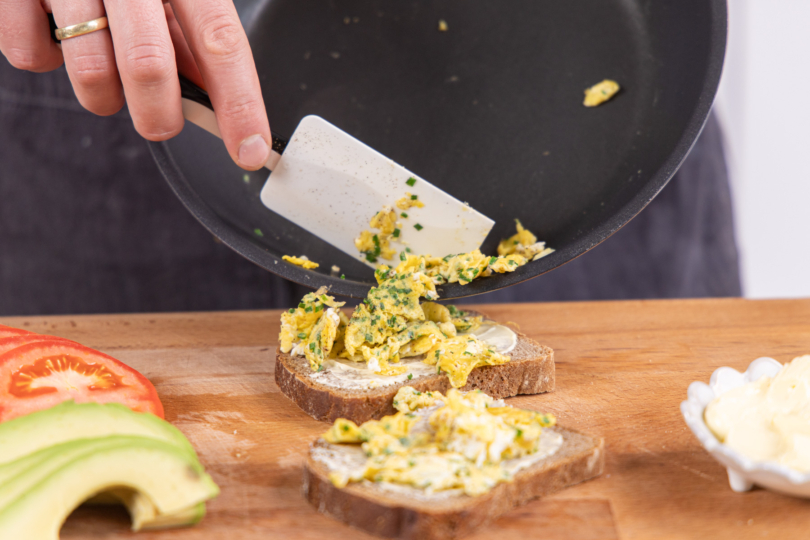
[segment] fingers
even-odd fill
[[[137,131],[148,140],[158,141],[173,137],[181,131],[184,123],[181,106],[180,90],[174,51],[163,6],[161,0],[106,0],[105,4],[112,34],[116,61],[130,113]]]
[[[62,53],[50,37],[50,28],[46,12],[39,1],[5,0],[0,0],[0,51],[8,60],[11,65],[19,69],[37,72],[46,72],[61,66],[63,62]]]
[[[233,4],[232,0],[172,0],[172,7],[201,73],[216,113],[220,131],[229,153],[236,163],[245,169],[254,170],[261,168],[269,157],[271,136],[258,77],[249,44]]]
[[[88,110],[98,115],[111,115],[121,109],[124,103],[123,89],[118,74],[110,31],[103,29],[84,35],[62,40],[62,49],[68,74],[79,102]],[[102,0],[51,0],[55,21],[60,28],[93,20],[105,15],[105,9]]]
[[[187,43],[171,6],[168,2],[164,1],[164,7],[170,34],[175,51],[175,55],[177,66],[179,73],[183,75],[199,87],[205,89],[204,81],[191,51]]]

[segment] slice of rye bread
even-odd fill
[[[434,374],[417,376],[403,382],[373,389],[348,389],[320,384],[305,358],[277,351],[275,369],[275,380],[282,393],[292,400],[304,411],[315,419],[332,422],[339,418],[350,419],[359,425],[368,420],[394,414],[393,398],[400,388],[407,385],[419,391],[439,391],[444,393],[452,387],[446,374]],[[481,390],[495,399],[499,399],[527,394],[535,394],[553,391],[555,387],[555,367],[552,349],[541,345],[517,331],[518,339],[516,347],[509,354],[511,360],[505,364],[494,366],[485,366],[474,369],[462,391]]]
[[[304,496],[320,512],[375,535],[405,539],[434,540],[454,538],[469,534],[513,509],[534,499],[599,476],[604,470],[604,441],[570,430],[559,428],[551,428],[563,435],[563,444],[557,452],[518,472],[510,482],[501,483],[484,495],[472,497],[463,494],[440,498],[414,497],[404,493],[388,491],[369,481],[351,484],[343,488],[337,488],[328,479],[329,469],[322,463],[312,458],[312,448],[304,470]],[[312,446],[337,448],[319,438]]]

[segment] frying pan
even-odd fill
[[[709,113],[720,78],[725,49],[727,12],[725,0],[436,0],[432,1],[372,0],[269,0],[237,3],[254,54],[273,132],[289,137],[301,117],[317,114],[497,221],[481,251],[493,254],[499,240],[513,234],[516,217],[556,252],[508,274],[438,288],[442,299],[475,295],[519,283],[559,267],[602,242],[640,212],[669,181],[699,135]],[[362,298],[375,282],[370,268],[265,208],[258,199],[267,171],[246,173],[232,163],[220,140],[187,123],[187,129],[170,141],[151,144],[152,153],[168,183],[190,212],[212,233],[247,259],[285,278],[310,287],[327,286],[336,294]],[[607,77],[618,81],[623,89],[613,100],[593,109],[582,107],[583,90]],[[283,254],[305,254],[322,265],[314,272],[279,261]],[[438,31],[438,20],[447,21],[448,31]]]

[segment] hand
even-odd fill
[[[14,67],[42,73],[58,68],[64,62],[78,100],[88,110],[100,115],[110,115],[120,110],[126,100],[136,129],[146,139],[154,141],[166,140],[178,134],[183,126],[178,71],[208,91],[215,109],[222,137],[233,160],[244,169],[253,170],[261,168],[269,156],[271,136],[257,73],[248,41],[231,0],[147,0],[0,0],[0,50]],[[60,28],[107,16],[110,28],[64,40],[60,47],[51,39],[47,14],[51,11]]]

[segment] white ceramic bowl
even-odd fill
[[[692,382],[688,388],[688,399],[681,403],[681,411],[688,426],[704,447],[716,460],[726,467],[731,488],[738,492],[748,491],[755,485],[788,495],[803,497],[810,497],[810,473],[804,473],[774,462],[762,462],[754,461],[720,442],[709,429],[704,419],[705,408],[714,398],[746,383],[755,381],[764,376],[773,377],[784,367],[772,358],[763,357],[753,361],[745,372],[741,373],[729,367],[721,367],[713,373],[708,385],[702,382]]]

